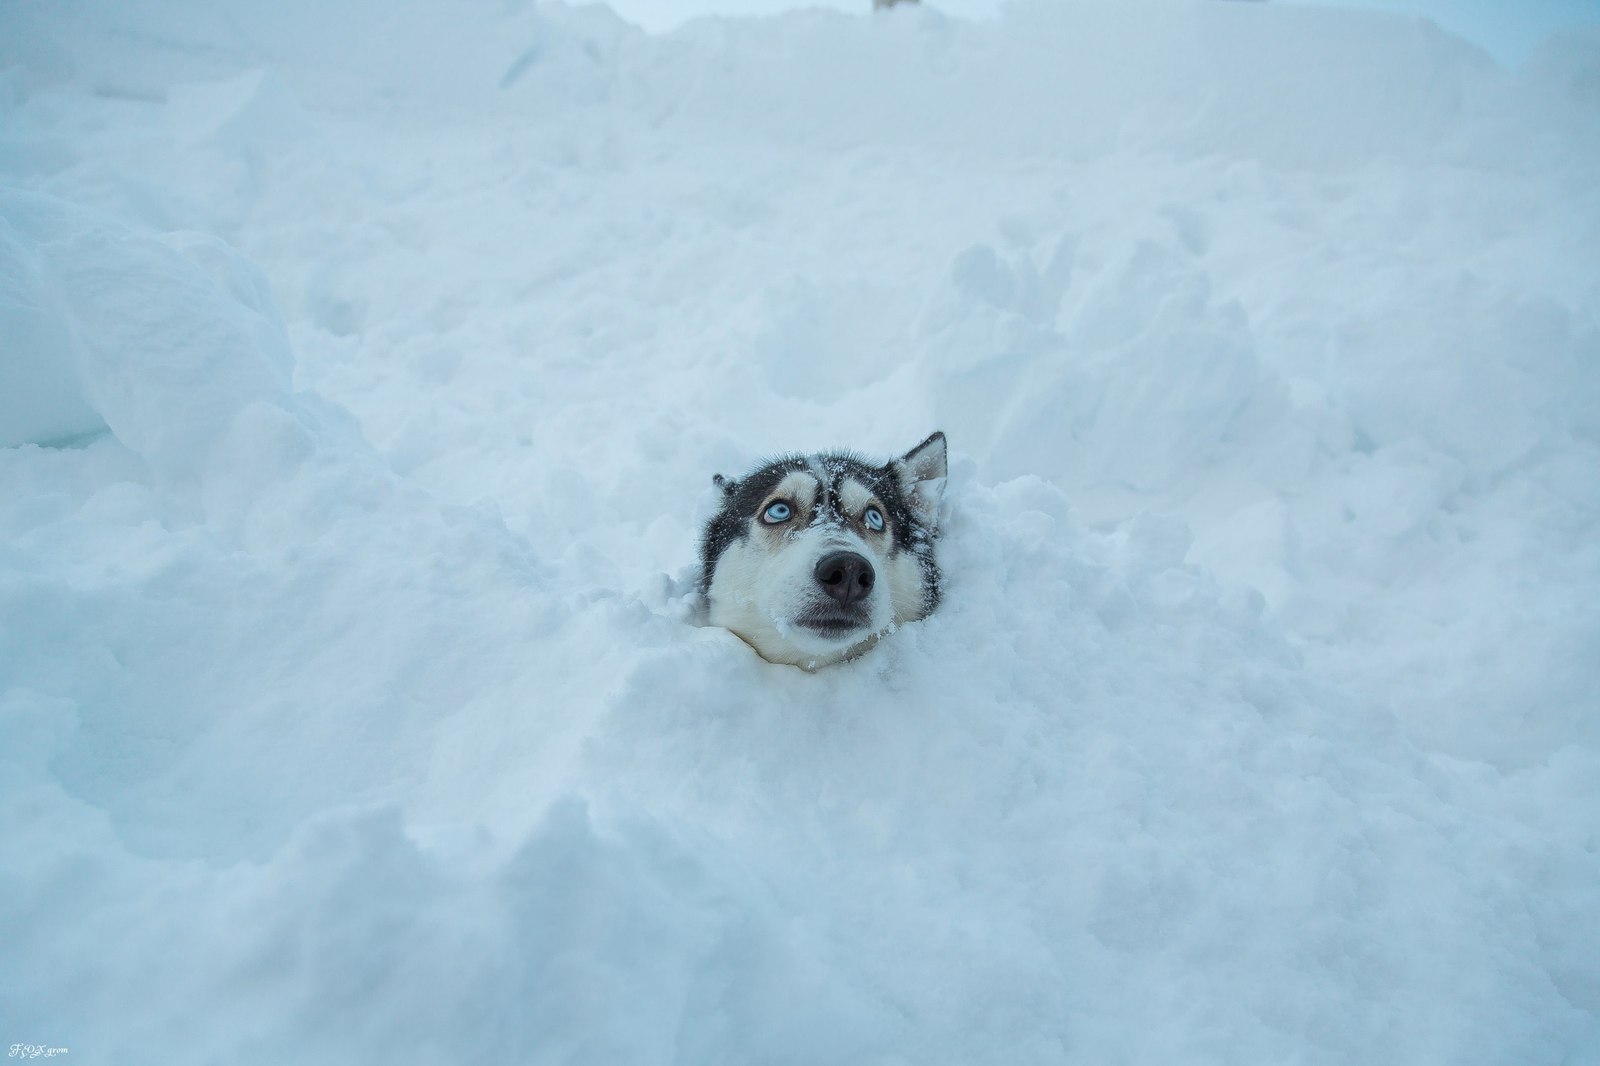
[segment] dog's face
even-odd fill
[[[709,522],[702,543],[702,584],[711,623],[734,631],[767,660],[812,669],[857,655],[893,625],[922,618],[936,606],[940,587],[933,553],[939,505],[947,472],[945,437],[937,432],[902,457],[877,467],[849,453],[790,456],[769,462],[739,480],[715,479],[723,494],[721,510]]]

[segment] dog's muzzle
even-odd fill
[[[815,582],[824,596],[815,607],[798,619],[799,624],[826,638],[839,640],[851,638],[871,623],[869,599],[876,579],[875,572],[869,560],[857,553],[848,551],[834,551],[819,560],[813,571]]]

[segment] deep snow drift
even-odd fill
[[[701,22],[652,38],[598,8],[456,3],[56,3],[0,6],[0,1040],[69,1048],[71,1062],[1600,1063],[1600,40],[1571,34],[1510,73],[1426,22],[1247,3],[1023,5],[984,25],[919,11]],[[726,632],[692,626],[688,588],[711,478],[781,449],[901,451],[938,427],[953,444],[944,607],[856,662],[814,675],[762,663]]]

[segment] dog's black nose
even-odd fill
[[[840,551],[824,556],[818,563],[814,572],[815,578],[831,598],[842,605],[848,605],[864,598],[870,593],[875,579],[874,569],[866,558],[854,552]]]

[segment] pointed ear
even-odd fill
[[[936,432],[892,464],[899,479],[909,507],[931,528],[936,525],[937,515],[947,478],[947,455],[946,438],[942,432]]]
[[[726,495],[732,495],[737,488],[737,482],[729,480],[719,473],[713,476],[713,483]]]

